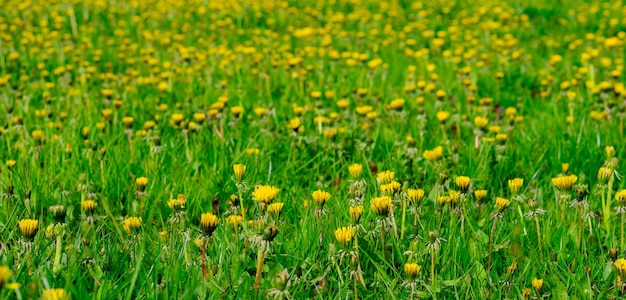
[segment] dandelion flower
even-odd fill
[[[240,226],[243,221],[243,217],[240,215],[231,215],[226,218],[227,225],[228,224],[232,227],[236,227]]]
[[[362,205],[359,205],[355,206],[350,206],[349,211],[350,217],[353,223],[358,223],[361,217],[363,211],[363,207]]]
[[[507,199],[500,197],[496,197],[496,201],[495,205],[497,210],[500,212],[504,211],[510,204],[510,201]]]
[[[443,147],[439,146],[438,146],[431,150],[427,150],[423,152],[423,158],[429,161],[436,161],[440,159],[442,157],[443,153]]]
[[[466,192],[469,188],[471,181],[470,177],[466,176],[457,176],[455,180],[455,182],[457,186],[462,192]]]
[[[65,290],[65,289],[60,288],[56,288],[54,289],[50,289],[43,291],[41,300],[65,300],[69,299],[69,296]]]
[[[210,236],[213,233],[217,226],[219,221],[218,217],[216,216],[212,213],[203,213],[201,216],[200,220],[200,224],[202,229],[205,234]]]
[[[23,219],[18,222],[18,228],[20,233],[24,238],[29,239],[33,239],[37,233],[38,231],[38,220],[30,219]]]
[[[508,186],[512,193],[517,194],[523,185],[524,180],[521,178],[516,178],[508,180]]]
[[[423,189],[408,189],[407,192],[407,197],[409,201],[415,204],[419,203],[424,198],[425,192]]]
[[[419,272],[421,268],[421,266],[416,263],[406,263],[404,266],[404,270],[406,274],[410,279],[414,279],[417,275]]]
[[[391,182],[394,178],[395,173],[391,171],[387,170],[385,171],[384,171],[377,173],[376,178],[377,176],[377,181],[381,184],[387,184]]]
[[[541,291],[543,284],[543,279],[533,278],[532,280],[532,284],[533,288],[539,292],[541,292]]]
[[[335,231],[335,236],[338,242],[344,246],[348,244],[351,241],[355,234],[355,228],[350,226],[346,227],[344,227],[340,228]]]
[[[246,169],[246,165],[240,164],[234,164],[233,167],[235,178],[238,181],[236,182],[241,182],[243,179]]]
[[[276,187],[268,185],[260,185],[255,187],[255,189],[252,193],[252,198],[256,201],[260,203],[268,204],[270,203],[275,199],[279,192],[279,189]]]
[[[128,234],[135,233],[141,228],[142,219],[137,217],[127,217],[123,222],[123,227]]]
[[[273,203],[269,205],[268,204],[267,211],[268,213],[273,214],[277,216],[280,216],[281,213],[284,205],[284,203],[280,202],[276,202],[278,203]]]
[[[361,177],[362,173],[362,169],[363,169],[361,164],[353,164],[348,167],[348,168],[350,175],[355,179],[357,179]]]
[[[379,197],[375,197],[371,199],[370,205],[370,209],[379,216],[383,217],[387,216],[391,207],[392,200],[391,197],[387,196],[383,196]]]
[[[327,201],[328,201],[331,196],[331,194],[325,191],[317,190],[312,193],[312,196],[314,201],[319,207],[323,207]]]
[[[474,193],[476,200],[480,201],[484,199],[485,198],[487,194],[487,190],[475,190]]]
[[[577,180],[577,176],[575,175],[571,175],[567,176],[562,176],[554,178],[552,178],[552,182],[554,186],[558,189],[562,191],[566,191],[572,188],[572,186]]]

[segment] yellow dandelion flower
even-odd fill
[[[543,279],[533,278],[532,281],[532,285],[534,289],[540,292],[542,288],[543,284]]]
[[[421,266],[416,263],[406,263],[404,266],[404,270],[406,274],[410,279],[414,279],[417,275],[421,269]]]
[[[256,201],[262,203],[268,204],[270,203],[275,199],[279,192],[279,189],[276,187],[268,185],[260,185],[255,187],[255,189],[252,193],[252,198]]]
[[[82,210],[86,213],[93,213],[95,210],[97,206],[97,203],[93,200],[83,200],[85,201],[81,201],[81,206]]]
[[[440,159],[442,157],[443,153],[443,147],[439,146],[438,146],[431,150],[427,150],[423,152],[423,158],[429,161],[436,161]]]
[[[567,176],[562,176],[554,178],[552,178],[552,182],[554,186],[558,189],[562,191],[566,191],[572,188],[573,184],[577,181],[577,176],[575,175],[571,175]]]
[[[512,193],[517,194],[523,185],[524,180],[521,178],[516,178],[508,180],[508,186]]]
[[[69,296],[65,290],[65,289],[60,288],[56,288],[54,289],[50,289],[43,291],[41,300],[68,300]]]
[[[384,171],[377,173],[376,178],[377,176],[377,181],[381,184],[387,184],[391,182],[394,179],[395,173],[391,171],[387,170],[385,171]]]
[[[379,197],[375,197],[371,199],[370,205],[370,209],[379,216],[383,217],[387,216],[391,207],[392,200],[391,197],[387,196],[383,196]]]
[[[123,222],[123,227],[128,234],[135,233],[141,228],[142,219],[137,217],[127,217]]]
[[[348,167],[348,168],[350,175],[355,179],[357,179],[361,177],[362,173],[362,169],[363,169],[361,164],[353,164]]]
[[[620,258],[616,260],[614,264],[616,269],[617,274],[621,277],[622,277],[626,276],[626,259],[622,258]]]
[[[358,223],[361,217],[363,211],[363,207],[362,205],[359,205],[355,206],[350,206],[349,211],[350,216],[353,223]]]
[[[474,193],[475,196],[478,201],[479,201],[483,200],[486,196],[487,194],[487,190],[475,190]]]
[[[0,265],[0,291],[2,291],[2,289],[15,289],[19,288],[19,284],[15,283],[8,283],[8,279],[9,280],[13,274],[13,273],[9,267]]]
[[[33,239],[37,233],[38,231],[38,220],[30,219],[23,219],[18,222],[18,228],[20,233],[24,238],[29,239]]]
[[[497,210],[500,212],[504,211],[510,204],[510,201],[507,199],[500,197],[496,197],[496,201],[495,205]]]
[[[219,218],[212,213],[204,213],[201,215],[200,222],[201,228],[206,235],[210,235],[213,233],[217,226],[219,221]]]
[[[395,181],[391,181],[390,183],[381,185],[380,188],[383,194],[388,195],[392,195],[399,191],[401,188],[401,186],[399,182]]]
[[[313,192],[312,195],[314,201],[319,207],[323,207],[327,201],[328,201],[331,196],[331,194],[325,191],[317,190]]]
[[[237,182],[241,182],[243,180],[246,169],[246,165],[240,164],[234,164],[233,167],[235,178]]]
[[[241,226],[241,225],[243,221],[243,216],[239,215],[231,215],[226,218],[227,225],[228,224],[232,227],[236,227]]]
[[[458,176],[455,178],[455,182],[457,186],[462,192],[466,192],[469,188],[471,181],[470,177],[466,176]]]
[[[414,204],[417,204],[421,202],[424,197],[425,193],[426,192],[422,189],[408,189],[407,192],[407,196],[408,200]]]
[[[436,113],[436,117],[441,123],[445,123],[448,118],[450,114],[449,112],[445,111],[440,111]]]
[[[487,118],[478,116],[474,118],[474,122],[475,126],[479,128],[483,128],[487,126],[488,122],[488,120]]]
[[[354,227],[349,226],[347,227],[342,227],[336,230],[335,232],[335,236],[338,242],[344,246],[345,246],[351,241],[354,236],[356,231]]]
[[[269,205],[268,204],[267,211],[268,213],[273,214],[277,216],[280,216],[281,213],[284,205],[284,203],[280,202],[276,202],[278,203],[273,203]]]

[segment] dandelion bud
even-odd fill
[[[568,173],[569,169],[569,164],[567,163],[562,163],[562,173],[564,174]]]
[[[614,170],[617,168],[618,163],[618,159],[615,157],[613,157],[606,162],[606,166],[611,169]]]
[[[538,204],[536,200],[534,199],[530,199],[528,203],[529,207],[532,209],[538,206],[536,205]]]
[[[235,194],[231,194],[229,198],[228,206],[231,207],[239,206],[240,200],[239,202],[239,197]]]
[[[276,237],[278,233],[278,229],[273,225],[268,225],[263,232],[263,239],[266,241],[270,242]]]
[[[234,164],[233,167],[235,178],[237,182],[241,182],[243,180],[246,169],[246,166],[242,164]]]
[[[274,280],[272,285],[275,289],[283,291],[286,289],[288,281],[289,275],[287,269],[284,269],[283,271],[278,274]]]
[[[615,155],[615,150],[613,146],[606,146],[604,150],[605,156],[606,154],[607,159],[613,158]]]
[[[439,177],[441,182],[444,182],[448,177],[448,175],[444,172],[440,172]]]
[[[523,185],[524,180],[521,178],[513,178],[515,179],[508,180],[508,186],[512,193],[517,194]]]
[[[56,205],[49,207],[49,211],[53,218],[58,222],[63,222],[65,221],[66,211],[64,206],[60,205]]]
[[[622,190],[616,193],[615,198],[616,201],[622,204],[626,203],[626,189],[622,189]]]
[[[437,240],[438,236],[437,232],[435,231],[430,231],[428,234],[429,239],[431,243],[435,242]]]
[[[611,260],[615,261],[617,258],[617,249],[615,248],[610,248],[609,251],[609,255],[611,259]]]
[[[267,212],[276,216],[277,217],[279,217],[282,211],[284,204],[285,203],[279,202],[275,203],[273,203],[267,206]]]
[[[230,216],[226,218],[226,222],[232,227],[239,227],[243,221],[243,217],[240,215],[230,215]]]
[[[612,170],[606,167],[601,167],[598,172],[597,179],[602,182],[606,182],[611,176],[613,172],[612,171]]]
[[[513,275],[517,268],[517,262],[513,262],[510,266],[507,267],[507,272],[509,275]]]

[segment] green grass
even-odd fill
[[[0,264],[12,270],[12,275],[0,274],[0,299],[60,299],[45,292],[60,287],[73,299],[318,298],[386,298],[493,299],[531,297],[604,299],[623,296],[625,284],[616,281],[624,252],[617,194],[623,187],[620,164],[626,145],[623,140],[624,98],[624,10],[619,2],[468,1],[226,1],[51,1],[44,3],[1,1],[0,20],[0,106],[5,116],[0,122],[0,192]],[[376,174],[391,169],[401,189],[389,195],[394,202],[390,215],[378,216],[370,207],[373,198],[384,194]],[[263,224],[228,225],[227,217],[241,214],[241,206],[231,199],[240,189],[233,174],[233,164],[246,164],[243,204],[248,220],[265,220]],[[285,203],[279,217],[264,211],[251,195],[257,185],[273,185],[281,189],[273,203]],[[458,203],[436,204],[439,196],[456,195],[455,177],[468,175],[473,183]],[[565,172],[578,178],[571,191],[559,192],[550,180]],[[202,231],[201,215],[211,212],[220,218],[212,235]],[[346,245],[336,240],[335,229],[354,225],[357,234]],[[23,236],[19,220],[38,219],[38,231],[33,239]],[[407,190],[421,188],[426,194],[418,206],[407,201]],[[322,211],[311,195],[318,189],[332,194]],[[186,198],[185,208],[175,213],[166,203],[182,194]],[[354,163],[363,165],[362,181],[351,177],[347,168]],[[141,217],[140,229],[126,231],[124,221],[129,217]],[[431,162],[423,153],[442,145],[443,157]],[[611,184],[597,178],[599,167],[611,167]],[[518,194],[512,192],[507,181],[516,177],[525,180]],[[350,205],[364,205],[359,223],[350,216]],[[86,213],[80,203],[88,198],[98,203],[94,213]],[[510,199],[509,208],[498,213],[495,197]],[[413,279],[404,270],[408,262],[422,267]],[[66,215],[56,218],[49,207],[62,204]],[[474,124],[474,117],[486,117],[490,123],[483,129]],[[149,178],[142,196],[135,181],[140,177]],[[260,252],[264,257],[257,289],[255,283]],[[536,208],[546,211],[535,219],[526,215]],[[444,123],[436,119],[439,111],[451,113]],[[401,108],[388,107],[394,99],[405,99]],[[472,192],[488,190],[480,204]],[[268,242],[268,227],[279,230],[275,238]],[[533,287],[532,279],[544,279],[541,291]],[[366,105],[373,106],[370,115],[357,113]],[[297,117],[302,125],[295,130],[288,125]],[[182,123],[174,124],[173,114],[183,114]],[[204,262],[197,238],[205,242]],[[339,108],[339,99],[348,99],[348,108]],[[266,114],[255,115],[255,108],[268,108]],[[605,155],[605,147],[614,146],[615,154]],[[242,106],[243,113],[237,117],[231,109]],[[133,117],[132,125],[124,125],[123,117]],[[21,284],[10,290],[3,282]],[[611,207],[602,207],[610,194]],[[153,129],[143,125],[154,120]]]

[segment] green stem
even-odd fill
[[[406,199],[403,198],[402,201],[402,216],[401,233],[400,238],[402,239],[404,238],[405,230],[406,211]]]
[[[258,289],[260,281],[262,274],[263,265],[264,263],[265,253],[260,247],[259,249],[258,258],[257,262],[257,266],[256,277],[254,287],[255,291],[259,292],[258,291]]]
[[[490,235],[489,243],[488,260],[488,266],[487,270],[490,270],[491,266],[492,255],[493,241],[493,237],[495,232],[497,221],[497,217],[494,217]]]
[[[54,261],[53,268],[53,273],[56,274],[60,269],[60,265],[62,250],[62,235],[59,233],[57,233],[56,240],[56,248]]]
[[[538,246],[540,258],[543,259],[542,244],[541,237],[541,233],[539,220],[537,215],[535,215],[535,220],[537,232]]]

